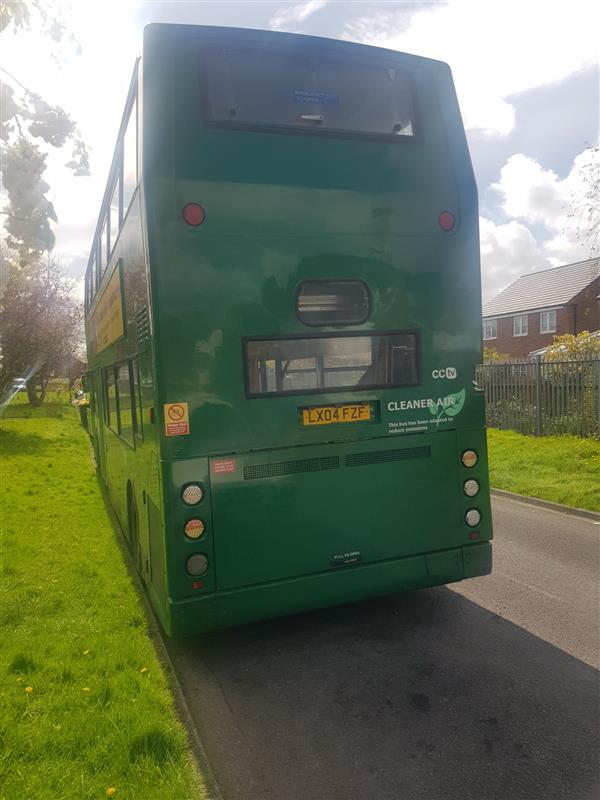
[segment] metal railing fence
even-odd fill
[[[479,365],[477,369],[477,384],[485,393],[487,425],[494,428],[514,430],[526,434],[540,436],[545,435],[568,434],[600,438],[600,359],[595,357],[558,361],[514,361]]]

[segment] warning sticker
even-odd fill
[[[189,434],[188,402],[183,403],[176,403],[164,404],[165,432],[165,436],[176,436]]]

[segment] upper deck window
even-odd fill
[[[109,216],[110,220],[109,237],[109,244],[112,252],[114,248],[118,237],[120,226],[121,217],[120,210],[120,176],[117,175],[114,186],[112,197],[110,204],[110,209]]]
[[[122,209],[123,217],[125,217],[137,185],[137,104],[135,101],[131,110],[129,116],[123,142],[123,200]]]
[[[262,128],[288,128],[320,134],[362,135],[406,140],[415,137],[415,117],[411,78],[402,67],[392,62],[364,61],[338,57],[334,54],[301,53],[270,45],[244,46],[212,45],[204,53],[204,67],[206,78],[208,121],[220,125]]]
[[[103,222],[102,231],[99,242],[98,254],[99,266],[99,272],[100,278],[104,273],[109,262],[110,252],[110,232],[108,215],[106,215]]]

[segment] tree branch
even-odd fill
[[[33,92],[21,83],[14,75],[4,68],[0,66],[0,71],[7,75],[8,77],[20,86],[23,90],[29,94],[33,94]]]

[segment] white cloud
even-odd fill
[[[481,216],[480,223],[482,290],[484,301],[492,297],[520,276],[529,272],[554,266],[546,256],[529,229],[521,223],[514,221],[499,225]]]
[[[407,23],[406,13],[377,11],[356,20],[345,29],[345,37],[448,62],[452,68],[466,127],[494,134],[507,134],[514,126],[514,109],[507,100],[511,95],[561,80],[576,72],[598,63],[598,31],[600,27],[600,5],[584,0],[571,0],[567,8],[563,3],[549,3],[544,0],[448,0],[447,3],[430,6],[412,15]]]
[[[513,220],[504,224],[496,224],[487,218],[480,218],[483,297],[489,298],[520,276],[528,272],[577,261],[590,256],[589,248],[583,244],[576,225],[569,215],[573,198],[581,194],[583,188],[582,171],[594,156],[590,150],[586,150],[576,156],[569,174],[561,179],[554,171],[544,168],[535,160],[520,154],[512,155],[501,170],[499,181],[490,187],[500,194],[502,209]],[[537,240],[528,226],[536,226],[535,230],[542,231]]]
[[[359,18],[347,32],[347,37],[448,61],[452,66],[467,125],[497,133],[510,131],[514,124],[514,112],[509,95],[555,81],[597,62],[597,27],[592,19],[599,11],[589,0],[572,0],[569,6],[530,0],[450,0],[412,14],[415,4],[408,4],[411,13],[391,14],[383,3],[373,5],[373,14]],[[54,45],[43,37],[31,34],[3,37],[3,62],[21,81],[53,103],[62,104],[78,122],[91,150],[92,178],[73,178],[63,166],[71,154],[51,152],[47,177],[59,219],[56,254],[63,259],[73,273],[86,260],[102,196],[134,58],[140,43],[139,4],[132,0],[107,0],[101,7],[75,2],[68,22],[84,46],[82,55],[69,54],[62,71],[51,58]],[[486,297],[495,293],[523,273],[585,257],[572,229],[564,232],[569,195],[576,186],[576,167],[581,166],[584,155],[577,156],[571,174],[564,179],[531,158],[519,153],[507,161],[495,185],[507,218],[503,225],[481,218],[482,265]],[[324,0],[291,2],[272,15],[270,27],[292,31],[329,4]],[[563,129],[547,135],[569,137],[568,120]],[[548,235],[540,237],[540,222],[545,226]]]
[[[570,171],[565,178],[560,178],[555,172],[540,165],[536,160],[521,154],[516,154],[510,157],[502,168],[499,181],[489,187],[502,195],[502,209],[510,217],[518,218],[529,224],[542,224],[551,235],[566,231],[565,236],[575,239],[577,231],[569,219],[569,210],[575,197],[583,197],[587,190],[583,177],[586,170],[593,163],[597,163],[599,154],[588,148],[576,156]]]
[[[554,171],[544,169],[537,161],[522,154],[515,154],[510,157],[501,170],[499,182],[492,184],[491,188],[503,195],[502,208],[508,216],[521,219],[533,224],[541,223],[550,231],[560,230],[565,225],[565,209],[570,197],[570,190],[567,179],[562,181]]]
[[[294,32],[298,24],[303,22],[310,16],[323,8],[328,4],[328,0],[310,0],[307,2],[298,4],[280,9],[272,17],[269,22],[269,26],[272,30]]]

